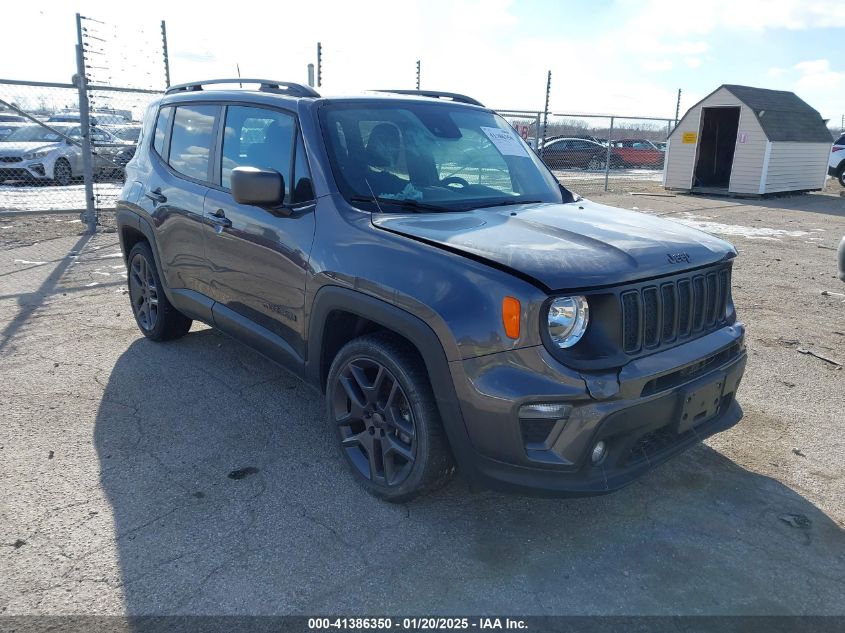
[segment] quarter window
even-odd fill
[[[231,172],[235,167],[248,166],[277,170],[285,179],[285,203],[290,200],[291,186],[290,179],[294,132],[294,120],[292,116],[281,112],[261,108],[242,106],[229,106],[227,109],[222,152],[221,185],[228,189],[230,185]]]
[[[172,116],[173,108],[167,107],[168,108],[163,108],[159,111],[156,123],[154,135],[154,150],[160,155],[164,155],[165,137],[170,120]]]
[[[214,143],[213,135],[215,116],[218,110],[218,106],[200,105],[177,106],[175,113],[168,160],[169,165],[178,172],[188,177],[203,181],[207,180],[210,153]]]
[[[298,132],[295,159],[294,176],[293,180],[294,184],[292,196],[292,202],[295,204],[312,200],[314,197],[313,187],[301,133]]]

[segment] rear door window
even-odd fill
[[[213,137],[215,118],[219,108],[213,105],[187,105],[176,107],[171,137],[168,159],[168,164],[176,171],[188,177],[207,182],[210,156],[215,141]]]

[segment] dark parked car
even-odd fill
[[[135,153],[142,129],[141,125],[128,125],[124,126],[106,127],[118,141],[125,143],[125,147],[120,147],[115,151],[114,156],[115,163],[123,167],[131,160]]]
[[[205,83],[172,87],[146,114],[142,136],[118,204],[117,225],[128,272],[129,298],[138,327],[150,340],[163,341],[186,335],[194,319],[210,324],[271,358],[325,394],[328,422],[355,479],[378,497],[398,502],[443,484],[458,466],[470,480],[499,487],[566,495],[595,495],[619,488],[671,456],[738,422],[742,414],[735,397],[746,362],[743,325],[737,320],[731,296],[731,267],[737,251],[721,239],[668,220],[586,201],[563,187],[503,118],[466,96],[431,92],[324,98],[308,87],[276,81],[234,79],[256,89],[203,90]]]
[[[576,138],[557,138],[546,142],[542,149],[542,156],[545,163],[552,169],[603,169],[607,160],[608,148],[594,141]],[[615,166],[615,154],[611,151],[611,165]]]

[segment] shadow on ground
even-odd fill
[[[542,614],[547,613],[825,613],[841,608],[845,551],[842,531],[809,501],[773,479],[750,473],[706,446],[697,447],[620,492],[605,497],[576,500],[533,499],[470,489],[461,479],[436,494],[404,506],[384,504],[364,494],[349,477],[324,418],[321,397],[256,354],[207,328],[165,346],[138,339],[118,360],[108,380],[96,421],[94,441],[99,455],[102,485],[112,505],[126,607],[129,614],[442,613]]]

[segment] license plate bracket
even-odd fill
[[[718,414],[724,388],[726,376],[723,372],[716,376],[710,377],[705,381],[699,382],[686,389],[682,394],[683,398],[678,419],[678,433],[683,433],[708,421]]]

